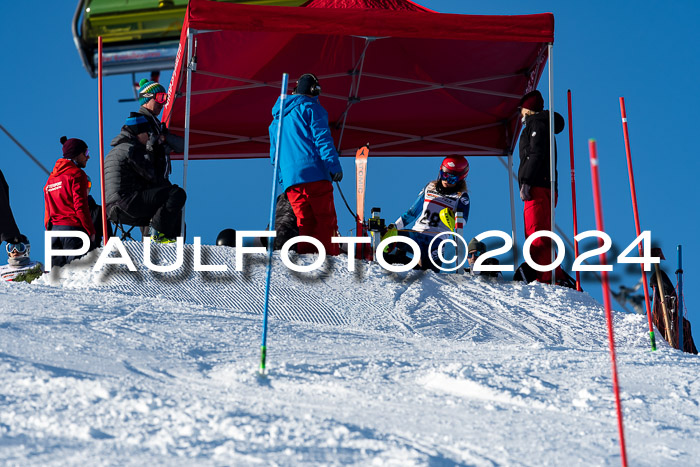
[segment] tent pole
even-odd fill
[[[568,112],[570,156],[571,186],[572,192],[573,222],[573,229],[574,237],[578,236],[577,217],[577,204],[576,199],[575,176],[574,150],[573,137],[572,103],[571,98],[571,89],[567,91]],[[582,291],[580,284],[580,272],[576,270],[576,287],[578,291]],[[575,257],[578,257],[579,253],[577,241],[574,246]]]
[[[507,167],[509,183],[510,203],[511,218],[512,234],[512,240],[513,262],[514,266],[518,264],[518,255],[516,237],[517,239],[516,222],[514,200],[513,168],[513,156],[511,152],[508,156],[508,167]]]
[[[555,224],[556,179],[554,127],[554,111],[553,96],[554,92],[553,79],[553,43],[548,44],[549,103],[549,128],[550,164],[550,231]],[[551,242],[551,262],[553,263],[556,257],[555,246],[554,242]],[[554,286],[556,282],[556,277],[555,270],[552,270],[551,282]]]
[[[368,47],[375,39],[369,37],[365,39],[365,45],[360,58],[358,75],[357,76],[357,80],[356,82],[354,74],[353,77],[348,98],[348,105],[345,110],[343,117],[343,121],[341,126],[341,130],[337,147],[337,150],[340,154],[342,141],[344,133],[347,116],[352,105],[353,104],[358,92],[363,69],[364,60]],[[356,64],[355,70],[358,68]]]
[[[188,160],[189,156],[190,124],[191,94],[191,85],[193,66],[193,53],[194,31],[188,28],[187,36],[188,44],[186,67],[187,67],[186,99],[185,106],[185,120],[184,124],[185,130],[185,141],[183,175],[183,190],[186,191],[187,185]],[[181,232],[184,241],[186,238],[185,205],[182,209]]]
[[[98,40],[98,120],[100,169],[100,190],[102,207],[101,210],[101,218],[103,238],[103,245],[106,245],[109,238],[108,235],[106,209],[105,180],[104,169],[105,162],[104,145],[103,116],[103,38],[99,35]]]

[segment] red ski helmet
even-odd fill
[[[464,180],[466,178],[469,171],[469,164],[467,160],[464,156],[448,156],[443,159],[440,169],[441,172],[456,175],[458,176],[458,181]]]

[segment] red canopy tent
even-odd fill
[[[292,80],[306,72],[316,73],[322,86],[321,102],[328,112],[336,146],[343,157],[354,155],[357,148],[370,141],[372,156],[422,156],[454,154],[469,156],[498,156],[509,171],[509,181],[512,201],[512,156],[520,124],[517,102],[524,93],[535,89],[552,48],[554,21],[552,13],[521,16],[479,16],[436,13],[408,0],[311,0],[301,7],[257,6],[201,0],[189,1],[164,117],[171,131],[185,133],[186,153],[172,158],[185,160],[185,182],[188,159],[253,158],[269,157],[268,127],[272,119],[271,109],[278,96],[282,72],[288,72]],[[514,207],[511,201],[512,222],[515,231]]]
[[[522,16],[473,16],[436,13],[406,0],[313,0],[302,7],[256,6],[199,0],[191,0],[185,18],[175,70],[170,86],[170,98],[163,117],[173,131],[185,132],[187,85],[191,85],[189,159],[269,157],[268,125],[284,71],[293,79],[308,71],[318,75],[323,89],[321,100],[328,112],[336,143],[343,155],[354,155],[356,148],[370,140],[373,156],[414,156],[460,154],[470,156],[511,154],[517,135],[517,101],[525,92],[535,88],[547,57],[547,45],[553,41],[553,16],[549,14]],[[196,66],[188,83],[187,66],[193,53]],[[188,47],[188,33],[193,36],[193,48]]]

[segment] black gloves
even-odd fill
[[[528,184],[523,183],[520,190],[520,197],[522,201],[530,201],[532,198],[530,194],[530,185]]]
[[[340,182],[342,180],[343,176],[343,171],[336,173],[331,173],[331,175],[332,181],[336,182]]]

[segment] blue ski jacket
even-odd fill
[[[328,114],[320,104],[317,97],[312,97],[304,95],[292,95],[287,98],[285,103],[279,162],[279,181],[284,190],[295,185],[325,180],[331,181],[331,174],[342,172],[338,154],[334,146],[328,122]],[[274,161],[280,113],[280,97],[272,109],[273,120],[269,127],[270,144],[270,157],[273,165]]]

